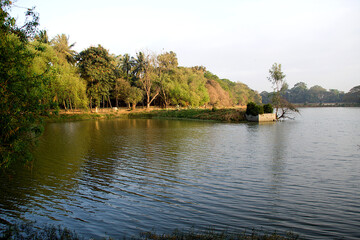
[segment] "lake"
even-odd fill
[[[250,231],[254,228],[269,231],[276,230],[281,233],[291,231],[309,239],[360,239],[360,108],[303,108],[295,120],[265,124],[243,123],[218,123],[212,122],[145,119],[133,120],[97,120],[57,123],[48,123],[35,151],[35,161],[32,168],[19,167],[12,173],[0,174],[0,226],[8,222],[23,222],[36,221],[37,225],[54,224],[74,229],[82,236],[98,238],[108,236],[119,238],[123,236],[138,236],[139,232],[155,230],[159,233],[171,233],[175,228],[187,230],[192,227],[201,230],[211,228],[233,232]]]

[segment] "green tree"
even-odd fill
[[[178,66],[178,61],[175,53],[171,51],[159,55],[157,56],[158,72],[158,76],[159,94],[164,104],[164,105],[166,109],[171,102],[170,95],[170,93],[173,85],[172,83],[175,76],[176,70]]]
[[[0,102],[0,167],[5,167],[16,161],[20,161],[25,162],[31,159],[30,149],[31,149],[37,136],[41,134],[42,125],[40,115],[49,108],[47,104],[41,101],[43,95],[47,95],[45,86],[48,80],[46,76],[35,74],[32,70],[32,61],[36,55],[29,50],[28,40],[35,36],[38,17],[31,10],[26,14],[31,17],[27,23],[22,27],[17,26],[14,19],[7,13],[11,7],[12,1],[0,0]]]
[[[79,69],[82,78],[87,81],[87,94],[89,99],[90,105],[91,110],[94,102],[95,107],[99,107],[101,100],[104,108],[106,101],[110,102],[110,92],[113,88],[114,82],[116,78],[114,60],[109,54],[107,50],[100,45],[97,47],[91,47],[79,53],[77,57],[78,61],[77,65]]]
[[[72,48],[75,46],[75,43],[70,44],[69,41],[69,36],[64,35],[66,34],[60,34],[62,35],[57,35],[53,40],[52,38],[51,44],[58,53],[60,59],[63,59],[67,61],[68,63],[73,64],[76,62],[75,57],[77,55],[76,51],[71,49]]]
[[[315,85],[309,89],[309,92],[310,102],[316,103],[318,103],[316,102],[323,103],[325,99],[327,94],[327,90],[324,88],[318,85]]]
[[[295,84],[293,88],[290,89],[290,96],[292,96],[288,100],[293,103],[305,103],[309,101],[309,97],[308,90],[306,83],[302,82],[299,82]]]
[[[353,87],[349,92],[345,94],[344,99],[345,102],[356,103],[360,103],[360,85]]]
[[[269,71],[270,77],[269,75],[268,80],[272,83],[273,87],[273,89],[272,102],[275,108],[275,112],[277,117],[277,119],[286,118],[290,118],[289,114],[292,112],[300,112],[296,108],[283,97],[288,88],[288,85],[285,80],[285,75],[282,71],[281,68],[281,64],[274,63]]]
[[[34,73],[48,77],[50,80],[47,85],[48,90],[48,95],[43,97],[43,102],[47,101],[51,103],[56,103],[56,105],[61,105],[66,109],[81,108],[85,108],[87,104],[86,89],[86,84],[83,79],[80,78],[76,68],[66,61],[59,59],[57,50],[56,52],[53,47],[47,44],[42,43],[36,40],[32,42],[29,47],[34,53],[38,52],[32,62],[32,66]]]
[[[120,69],[127,81],[131,81],[133,77],[132,74],[135,63],[135,59],[128,54],[124,54],[123,56],[120,56],[120,59],[118,68]]]
[[[35,37],[36,40],[40,42],[45,44],[49,44],[50,43],[48,35],[46,30],[40,30],[38,34]]]
[[[115,84],[114,93],[116,101],[116,105],[117,107],[119,106],[118,101],[121,100],[125,102],[129,105],[129,109],[130,107],[130,102],[126,102],[126,100],[129,94],[131,87],[130,83],[126,80],[123,78],[119,78],[115,80]]]
[[[142,101],[144,95],[142,90],[136,87],[130,87],[129,91],[128,89],[128,94],[126,98],[125,97],[125,102],[129,104],[128,105],[132,104],[132,108],[134,111],[138,102]]]
[[[146,107],[148,109],[149,109],[151,104],[154,100],[159,94],[159,89],[157,85],[156,84],[158,79],[156,74],[155,67],[155,63],[156,59],[155,56],[151,56],[150,54],[145,55],[144,53],[140,52],[137,55],[135,66],[135,70],[136,76],[139,82],[139,84],[145,93]]]

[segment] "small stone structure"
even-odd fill
[[[260,114],[255,116],[251,115],[245,115],[247,120],[251,122],[272,122],[276,121],[276,114],[274,113],[266,113],[264,114]]]

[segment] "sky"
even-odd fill
[[[112,54],[118,55],[128,53],[134,57],[138,51],[150,51],[159,54],[170,51],[176,52],[180,66],[204,66],[211,72],[222,78],[226,78],[232,81],[245,83],[251,88],[258,91],[271,91],[271,84],[268,80],[269,70],[274,63],[280,63],[290,88],[299,82],[305,82],[309,88],[315,85],[319,85],[327,89],[336,89],[347,92],[354,86],[360,85],[360,0],[180,0],[64,0],[60,1],[38,0],[17,0],[11,12],[11,16],[18,18],[18,24],[23,23],[25,9],[19,7],[29,8],[34,6],[40,17],[40,29],[46,29],[50,38],[63,33],[69,36],[71,43],[76,43],[74,50],[80,52],[88,47],[100,44]]]

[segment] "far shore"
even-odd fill
[[[102,119],[111,119],[115,118],[124,119],[179,119],[200,120],[209,121],[232,122],[246,122],[245,115],[246,107],[241,105],[241,107],[216,109],[217,108],[186,108],[176,109],[175,107],[164,109],[152,107],[149,109],[139,107],[133,110],[126,108],[99,108],[96,112],[95,109],[89,110],[61,110],[58,112],[53,112],[44,118],[46,122],[73,121],[79,120]]]
[[[116,118],[121,119],[179,119],[211,121],[226,122],[247,122],[245,116],[246,106],[240,106],[229,108],[221,108],[219,109],[210,107],[204,108],[180,108],[172,107],[166,108],[152,107],[148,108],[140,106],[135,109],[130,109],[125,107],[113,108],[98,108],[96,111],[95,108],[86,110],[82,109],[68,110],[52,111],[49,115],[44,117],[45,122],[76,121],[80,120],[101,119],[112,119]],[[321,107],[360,107],[360,105],[356,104],[332,103],[311,103],[307,104],[294,104],[298,108]]]

